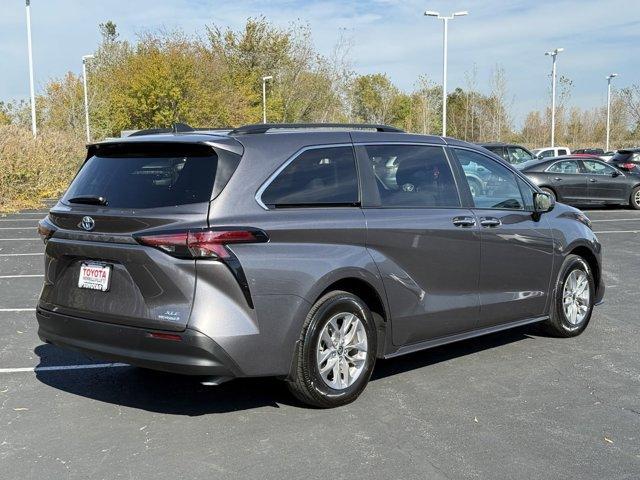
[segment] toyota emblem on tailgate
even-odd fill
[[[89,216],[84,216],[78,226],[87,231],[89,231],[93,230],[95,226],[95,222],[93,218]]]

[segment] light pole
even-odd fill
[[[89,113],[88,97],[87,78],[87,71],[86,67],[87,61],[94,58],[94,55],[84,55],[82,58],[83,75],[84,97],[85,116],[86,130],[87,142],[91,142],[90,130]]]
[[[447,103],[447,57],[448,35],[448,21],[456,17],[469,15],[467,11],[462,11],[456,12],[449,16],[441,16],[439,12],[431,11],[425,11],[424,15],[434,17],[443,21],[443,75],[442,88],[443,96],[442,119],[442,137],[446,136]]]
[[[608,153],[609,150],[610,130],[610,114],[611,92],[611,80],[619,75],[616,73],[612,73],[606,77],[607,81],[607,108],[606,131],[606,147],[605,149]]]
[[[564,50],[563,48],[556,48],[554,51],[545,52],[545,55],[552,57],[552,92],[551,123],[551,147],[555,147],[555,117],[556,89],[556,59],[558,54]]]
[[[30,0],[26,0],[26,19],[27,25],[28,47],[29,77],[30,75],[30,93],[31,109],[32,131],[34,138],[37,134],[36,117],[35,95],[34,82],[33,61],[32,52],[31,24],[30,7]]]
[[[262,77],[262,84],[263,116],[263,123],[267,124],[266,113],[266,82],[273,79],[273,76],[266,76]]]

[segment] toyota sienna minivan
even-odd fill
[[[332,407],[352,402],[366,388],[377,358],[389,358],[460,340],[540,321],[554,336],[578,336],[588,325],[593,307],[603,299],[601,245],[581,211],[554,201],[516,170],[485,149],[455,139],[409,134],[388,126],[327,124],[254,124],[227,131],[198,131],[183,127],[164,133],[156,130],[89,145],[86,160],[62,198],[41,222],[38,230],[46,243],[44,286],[36,309],[41,340],[92,356],[146,368],[199,376],[212,385],[237,377],[276,376],[286,381],[295,397],[313,406]],[[466,172],[485,171],[471,190]]]

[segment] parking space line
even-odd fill
[[[44,275],[42,274],[25,274],[23,275],[0,275],[0,279],[4,279],[23,278],[31,278],[44,277]]]
[[[19,256],[29,256],[44,255],[44,252],[40,252],[42,253],[20,253],[4,254],[0,254],[0,257]]]
[[[34,308],[0,308],[0,312],[32,312],[37,310]]]
[[[0,230],[31,230],[36,228],[37,227],[28,226],[26,227],[0,227]]]
[[[0,222],[35,222],[37,225],[37,223],[36,219],[10,219],[2,218],[1,220],[0,218]]]
[[[640,230],[612,230],[610,231],[594,231],[594,233],[599,234],[622,233],[633,233],[637,234],[640,233]]]
[[[46,211],[36,211],[34,212],[16,212],[10,213],[8,212],[4,215],[36,215],[49,213]]]
[[[88,369],[129,367],[129,364],[119,363],[104,363],[102,364],[70,365],[56,366],[34,367],[10,368],[0,368],[0,374],[5,373],[36,372],[51,371],[77,370]]]
[[[40,238],[38,237],[24,237],[22,238],[0,238],[0,241],[25,241],[40,240]]]
[[[639,217],[633,218],[626,218],[606,219],[599,219],[591,220],[592,223],[597,222],[608,222],[627,221],[640,221],[640,215]]]

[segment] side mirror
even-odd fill
[[[551,196],[545,193],[534,192],[534,209],[536,213],[543,213],[551,211],[555,205],[555,202]]]
[[[621,175],[621,173],[617,171],[615,171],[611,173],[611,177],[613,177],[613,178],[617,177]]]

